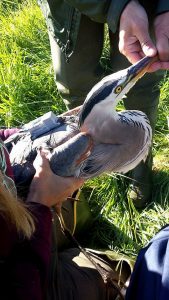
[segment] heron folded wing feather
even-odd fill
[[[79,166],[83,163],[81,162],[85,161],[90,154],[92,150],[93,144],[91,137],[87,134],[79,133],[79,134],[70,139],[61,145],[57,147],[51,152],[51,156],[49,159],[51,168],[55,174],[62,176],[74,176],[79,177]]]

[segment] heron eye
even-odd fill
[[[116,87],[114,91],[117,95],[118,94],[122,91],[122,85],[121,87],[120,85]]]

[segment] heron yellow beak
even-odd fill
[[[153,57],[151,57],[145,56],[145,57],[133,65],[128,69],[128,75],[130,76],[130,80],[134,80],[134,82],[136,81],[144,75],[148,70],[150,66],[153,62],[157,61],[157,56]]]

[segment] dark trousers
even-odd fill
[[[106,285],[96,266],[84,255],[75,242],[72,242],[72,238],[65,235],[61,229],[59,219],[55,212],[53,212],[52,248],[51,253],[51,260],[48,284],[48,294],[46,298],[48,300],[111,300],[116,299],[117,294],[117,289],[112,285]],[[111,274],[110,276],[112,277],[116,285],[118,282],[118,288],[122,288],[124,284],[130,276],[133,268],[133,261],[123,254],[117,253],[111,250],[105,251],[95,251],[90,249],[90,254],[92,258],[98,265]],[[86,214],[85,217],[83,210],[86,210],[86,205],[81,197],[82,202],[79,201],[77,208],[77,220],[75,228],[76,229],[75,233],[81,235],[85,234],[85,230],[89,230],[90,226],[90,221]],[[73,204],[68,200],[63,203],[62,212],[62,216],[64,220],[64,225],[72,234],[74,231],[75,222]],[[83,221],[83,229],[81,226]]]

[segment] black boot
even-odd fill
[[[151,152],[144,163],[143,161],[132,171],[131,172],[130,177],[132,178],[132,182],[129,186],[128,193],[128,199],[132,200],[133,203],[136,208],[144,208],[147,204],[151,202],[152,198],[152,155]]]

